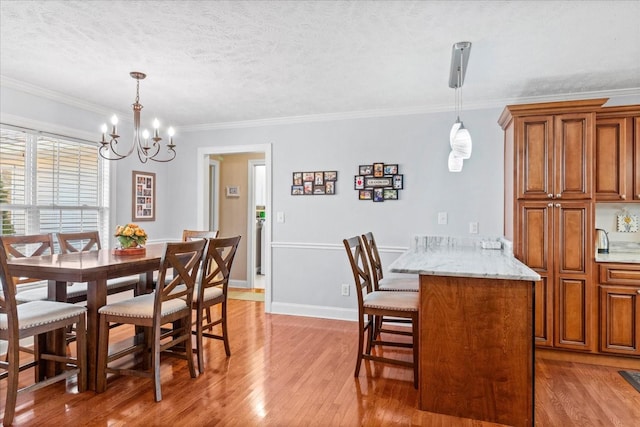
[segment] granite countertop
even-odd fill
[[[537,273],[515,258],[510,249],[510,242],[500,238],[463,238],[432,236],[416,236],[416,247],[407,251],[389,265],[389,271],[396,273],[403,273],[459,277],[468,277],[535,281],[539,281],[540,277]],[[482,249],[482,242],[500,242],[501,249]]]
[[[595,253],[595,261],[599,263],[627,263],[640,264],[640,243],[630,242],[614,242],[610,242],[609,249],[609,253]]]

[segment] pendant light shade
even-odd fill
[[[463,159],[460,157],[456,156],[455,152],[452,150],[449,155],[448,162],[448,166],[449,172],[461,172],[463,167]]]
[[[458,130],[462,124],[458,119],[453,125],[450,131],[450,145],[453,150],[454,145],[454,141]]]
[[[472,142],[471,137],[467,129],[465,128],[463,123],[461,123],[451,143],[451,147],[455,155],[463,159],[469,159],[471,155],[472,149]]]

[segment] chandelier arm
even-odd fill
[[[143,156],[146,159],[152,159],[157,156],[159,152],[161,147],[160,146],[157,142],[153,142],[150,147],[143,146],[139,146],[138,149],[138,155],[141,159],[141,161]],[[153,151],[154,149],[153,154],[149,154],[149,151]]]
[[[174,149],[172,147],[168,147],[168,151],[173,154],[172,155],[170,158],[166,159],[159,159],[155,158],[155,156],[150,158],[150,160],[157,162],[162,162],[162,163],[171,161],[172,160],[176,157],[176,153]]]
[[[138,148],[137,153],[138,157],[141,163],[143,163],[143,164],[147,162],[149,158],[144,156],[141,152],[140,148],[139,150]]]
[[[130,155],[133,151],[133,145],[126,154],[119,153],[116,149],[116,144],[120,141],[118,141],[117,137],[110,139],[109,144],[103,143],[99,150],[99,153],[102,158],[109,160],[119,160],[125,158]],[[102,152],[105,151],[110,151],[116,157],[106,157]]]

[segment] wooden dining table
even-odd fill
[[[87,293],[87,385],[90,390],[96,390],[97,352],[99,339],[98,310],[107,303],[107,280],[126,276],[139,274],[141,279],[136,293],[146,293],[152,288],[153,272],[159,269],[161,259],[165,249],[165,243],[152,243],[147,245],[143,254],[125,255],[115,254],[112,249],[103,249],[92,251],[29,257],[8,260],[9,275],[16,277],[27,277],[48,280],[48,300],[66,301],[68,284],[72,282],[88,282]],[[64,336],[50,340],[47,345],[55,347],[59,351],[64,351]]]

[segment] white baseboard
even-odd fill
[[[280,314],[301,316],[322,318],[340,320],[357,321],[357,309],[348,309],[324,306],[320,306],[275,302],[271,302],[271,314]]]
[[[248,281],[246,280],[234,280],[230,279],[229,282],[229,287],[236,288],[244,288],[248,289],[249,287]]]

